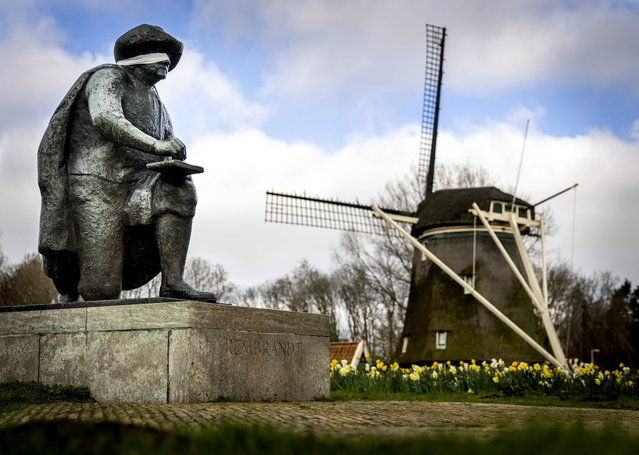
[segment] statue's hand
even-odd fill
[[[162,156],[169,156],[174,159],[183,160],[186,158],[186,147],[179,139],[175,138],[171,138],[167,140],[157,140],[153,146],[155,153]]]

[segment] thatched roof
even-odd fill
[[[476,188],[450,189],[437,191],[420,203],[417,212],[418,222],[412,230],[415,237],[425,230],[436,227],[473,224],[473,217],[468,211],[475,201],[482,210],[489,210],[490,201],[502,201],[508,203],[512,202],[513,196],[494,187],[480,187]],[[521,199],[517,198],[515,203],[532,208],[532,205]]]

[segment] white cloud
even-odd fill
[[[639,37],[639,16],[594,2],[576,5],[542,2],[507,2],[511,7],[490,9],[491,16],[486,16],[488,10],[478,17],[465,21],[459,15],[451,25],[447,66],[448,83],[452,87],[480,93],[488,93],[509,88],[544,83],[559,83],[569,85],[595,84],[608,86],[619,83],[639,89],[635,76],[639,68],[634,53],[634,45]],[[478,3],[470,2],[475,11],[484,7]]]
[[[0,44],[0,60],[4,62],[0,69],[0,97],[2,104],[0,111],[0,122],[4,129],[18,125],[32,125],[36,122],[41,121],[52,114],[55,108],[73,82],[82,72],[98,63],[103,63],[107,58],[87,53],[79,57],[67,54],[60,47],[61,36],[51,19],[43,19],[34,28],[15,27],[11,32]]]
[[[639,71],[635,45],[639,38],[639,15],[604,1],[570,3],[542,0],[534,2],[492,1],[489,8],[484,2],[469,0],[438,1],[409,0],[396,3],[378,0],[354,0],[346,2],[329,2],[322,0],[289,1],[271,0],[256,3],[249,0],[196,2],[195,23],[202,27],[212,26],[224,30],[230,40],[250,40],[269,54],[271,62],[264,75],[265,93],[305,102],[329,98],[334,99],[354,91],[367,99],[416,92],[423,78],[424,24],[428,23],[447,27],[445,78],[447,88],[482,94],[545,83],[614,85],[619,83],[639,91],[636,75]]]
[[[366,202],[373,200],[389,178],[398,177],[404,174],[417,154],[417,128],[412,126],[400,129],[383,136],[354,136],[344,148],[329,153],[315,145],[306,143],[287,143],[270,138],[257,130],[245,130],[234,133],[217,133],[202,138],[193,144],[189,161],[205,166],[205,174],[195,177],[200,202],[194,224],[191,254],[208,257],[225,265],[234,279],[243,284],[253,284],[282,275],[294,267],[300,258],[305,257],[315,264],[326,269],[330,265],[331,247],[337,244],[339,232],[293,226],[264,224],[265,190],[301,193],[305,190],[308,195]]]
[[[308,143],[291,144],[275,140],[256,130],[211,135],[196,142],[192,148],[191,161],[205,166],[205,174],[195,177],[200,197],[200,204],[194,226],[191,254],[204,256],[228,266],[233,278],[242,284],[256,283],[279,276],[293,268],[301,257],[325,269],[330,267],[331,249],[338,244],[339,233],[317,229],[264,223],[264,191],[270,189],[292,192],[306,190],[310,196],[336,197],[345,200],[373,201],[387,180],[403,175],[417,156],[417,127],[412,125],[377,136],[353,136],[346,146],[330,153]],[[539,132],[531,125],[519,192],[534,203],[578,181],[575,247],[575,266],[588,273],[597,270],[610,270],[620,276],[639,281],[634,262],[639,253],[632,239],[637,216],[632,211],[639,193],[634,181],[635,169],[639,168],[639,145],[626,143],[607,132],[595,131],[576,137],[552,137]],[[497,176],[502,190],[514,186],[521,148],[522,132],[519,123],[502,123],[489,127],[477,128],[459,136],[443,131],[440,138],[438,162],[481,164]],[[569,261],[571,252],[573,212],[573,193],[568,193],[548,203],[556,222],[556,234],[548,239],[550,253]]]
[[[635,15],[623,18],[604,8],[600,19],[592,5],[565,11],[554,2],[503,2],[489,9],[479,2],[458,3],[407,2],[405,8],[381,1],[333,2],[329,10],[325,2],[309,1],[292,8],[290,2],[236,3],[234,16],[223,16],[227,10],[212,8],[225,19],[235,16],[238,36],[247,31],[276,58],[264,77],[268,88],[287,96],[308,100],[352,94],[356,98],[393,95],[421,88],[423,68],[423,36],[424,21],[450,26],[446,83],[470,91],[492,92],[503,86],[511,87],[557,79],[562,81],[635,84],[634,56],[620,38],[626,33],[633,44]],[[189,162],[205,166],[205,174],[194,177],[201,201],[194,226],[191,254],[208,258],[229,268],[231,278],[242,284],[254,284],[289,271],[303,257],[326,269],[339,232],[264,223],[264,191],[270,189],[369,202],[389,179],[403,175],[418,157],[418,125],[398,126],[376,134],[362,132],[346,138],[342,147],[328,150],[310,142],[284,142],[268,136],[258,128],[273,107],[246,98],[239,87],[191,45],[180,65],[159,88],[180,136],[190,139]],[[634,174],[639,165],[638,144],[623,142],[606,131],[593,131],[578,137],[552,137],[535,129],[534,120],[544,115],[543,107],[520,106],[502,121],[479,128],[470,123],[454,132],[440,131],[438,161],[480,163],[500,178],[503,189],[514,184],[522,141],[523,117],[532,119],[520,189],[535,202],[578,181],[575,264],[587,271],[605,268],[639,283],[634,262],[639,253],[633,240],[637,217],[632,210],[638,197]],[[35,250],[39,204],[35,174],[35,151],[47,119],[73,81],[84,69],[111,59],[97,55],[72,56],[61,49],[59,31],[51,21],[44,20],[34,29],[15,27],[0,38],[0,58],[7,63],[0,68],[0,214],[1,246],[13,261]],[[567,256],[572,220],[571,195],[565,195],[551,202],[559,230],[550,247]]]
[[[34,252],[37,247],[37,240],[39,209],[39,193],[37,185],[36,164],[37,148],[48,119],[72,83],[81,73],[103,59],[99,56],[93,57],[88,53],[79,57],[69,55],[59,48],[61,36],[51,19],[43,19],[33,28],[15,26],[0,40],[0,58],[4,63],[0,68],[0,98],[2,102],[0,110],[0,207],[0,231],[2,235],[0,245],[7,256],[13,261],[20,260],[24,254]]]
[[[635,119],[633,123],[630,135],[634,140],[639,140],[639,119]]]
[[[520,194],[529,196],[531,204],[539,201],[575,183],[579,183],[577,193],[574,265],[588,273],[598,270],[609,270],[634,282],[639,281],[636,265],[639,247],[634,240],[634,227],[639,221],[639,217],[633,210],[639,195],[635,174],[639,164],[639,143],[625,143],[609,132],[594,130],[585,135],[574,137],[552,137],[536,131],[533,125],[529,134],[520,183]],[[439,159],[443,162],[463,162],[469,160],[484,166],[500,179],[499,185],[504,189],[514,187],[523,136],[520,124],[503,124],[469,131],[465,135],[454,137],[444,132],[440,138]],[[568,261],[571,255],[574,193],[567,193],[547,203],[554,215],[557,233],[549,239],[549,247]]]
[[[16,128],[8,132],[2,131],[0,135],[0,208],[0,247],[5,254],[14,261],[21,259],[23,255],[33,252],[37,249],[37,241],[39,210],[39,193],[37,185],[36,164],[36,152],[39,140],[34,134],[33,130],[28,128]]]
[[[187,46],[178,66],[169,74],[166,80],[158,84],[158,89],[173,121],[177,134],[187,134],[189,139],[219,128],[232,129],[249,125],[259,125],[268,113],[266,107],[246,100],[240,92],[240,88],[223,74],[214,62],[205,59],[201,52]]]

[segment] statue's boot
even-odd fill
[[[176,298],[188,300],[193,300],[204,301],[214,303],[218,302],[215,294],[211,292],[198,290],[182,280],[182,283],[168,287],[162,284],[160,290],[160,297]]]
[[[159,217],[156,226],[156,235],[160,257],[162,280],[160,291],[160,297],[174,298],[212,302],[217,302],[217,296],[213,292],[199,290],[186,283],[183,278],[184,271],[191,232],[191,218],[185,218],[169,213]]]
[[[80,277],[77,258],[74,253],[66,251],[55,251],[42,256],[43,264],[43,272],[52,279],[58,293],[57,303],[66,303],[77,302],[79,299],[78,285]]]

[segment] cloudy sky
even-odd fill
[[[97,64],[111,62],[114,39],[141,22],[159,25],[185,43],[185,53],[178,67],[157,87],[174,123],[176,134],[188,145],[189,162],[205,166],[205,174],[194,177],[200,200],[189,253],[225,265],[232,280],[241,285],[257,284],[290,271],[303,257],[327,272],[331,267],[331,249],[338,244],[339,232],[264,223],[264,192],[269,189],[372,202],[387,181],[404,176],[418,159],[424,65],[424,23],[448,27],[438,158],[439,163],[484,165],[503,189],[514,187],[526,120],[531,121],[519,192],[534,203],[578,181],[579,189],[549,202],[557,229],[548,242],[553,258],[568,260],[585,273],[606,269],[639,285],[637,226],[639,154],[639,1],[600,0],[475,1],[383,0],[151,0],[57,0],[0,0],[0,246],[12,262],[37,249],[39,197],[36,181],[36,149],[46,125],[57,104],[80,73]]]

